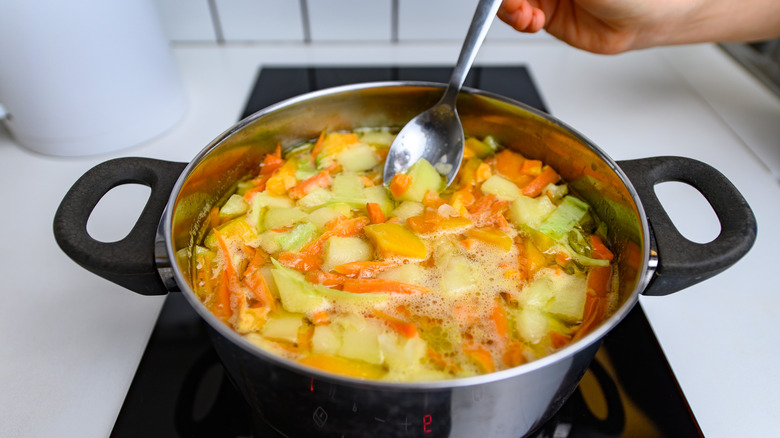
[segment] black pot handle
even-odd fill
[[[658,268],[642,294],[646,295],[667,295],[712,277],[735,263],[749,251],[756,239],[757,227],[755,216],[744,198],[734,185],[721,173],[709,165],[693,159],[680,157],[654,157],[637,160],[619,161],[618,164],[627,175],[639,195],[656,243],[658,255]],[[681,235],[658,200],[654,190],[656,184],[673,181],[686,183],[698,190],[712,207],[720,223],[721,231],[713,241],[702,244],[690,241]]]
[[[53,229],[55,238],[61,249],[77,263],[86,269],[106,279],[143,295],[165,295],[167,291],[157,270],[154,257],[154,247],[157,228],[173,188],[186,163],[173,162],[144,158],[127,157],[115,159],[99,164],[88,171],[74,184],[64,197],[54,217]],[[113,188],[125,184],[141,184],[151,188],[150,196],[138,220],[126,237],[116,242],[101,242],[94,239],[87,233],[87,222],[93,210],[102,197]]]

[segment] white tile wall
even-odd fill
[[[463,41],[478,0],[157,0],[163,22],[170,39],[175,42],[212,42],[216,43],[273,42],[285,41],[298,42],[391,41]],[[496,18],[487,39],[509,39],[550,38],[545,33],[535,35],[519,34]]]
[[[304,41],[304,29],[301,8],[301,2],[294,0],[216,0],[216,8],[224,42],[269,41]]]
[[[392,0],[307,0],[312,41],[387,41],[391,40],[392,18]]]
[[[463,40],[470,23],[477,2],[473,0],[399,0],[398,41],[431,40]]]

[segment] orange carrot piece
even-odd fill
[[[375,185],[373,180],[368,177],[364,175],[360,176],[360,177],[364,185],[364,187],[371,187]]]
[[[233,313],[231,303],[231,293],[228,279],[224,270],[220,274],[220,280],[217,288],[216,299],[216,307],[215,312],[224,322],[230,319]]]
[[[315,329],[314,325],[308,324],[303,324],[299,329],[297,335],[297,347],[299,351],[307,352],[311,351],[312,345],[312,341]]]
[[[355,293],[390,293],[413,294],[421,294],[430,292],[430,289],[420,286],[412,284],[389,280],[381,279],[361,278],[359,279],[347,278],[344,282],[342,290]]]
[[[336,169],[337,165],[332,165],[326,169],[312,176],[290,189],[287,194],[293,199],[299,199],[306,195],[317,188],[327,187],[331,182],[330,174]]]
[[[586,298],[585,311],[583,320],[572,339],[572,342],[576,341],[583,337],[597,327],[603,320],[605,312],[605,305],[606,303],[604,299],[595,295],[589,293]]]
[[[261,169],[260,174],[269,174],[273,172],[282,166],[284,162],[282,159],[268,153],[265,157],[261,165]]]
[[[210,210],[208,220],[210,229],[211,228],[215,228],[220,225],[219,212],[219,208],[215,207]]]
[[[599,237],[595,235],[590,235],[590,242],[593,249],[592,252],[592,257],[598,259],[614,260],[614,255],[606,246]]]
[[[326,287],[331,288],[341,288],[343,284],[346,277],[339,274],[327,273],[320,270],[313,270],[306,273],[305,277],[310,283],[319,284]]]
[[[407,338],[414,338],[419,336],[417,328],[414,324],[384,313],[378,310],[374,310],[373,314],[386,323],[393,330]]]
[[[381,208],[378,203],[368,202],[366,206],[367,211],[370,222],[374,224],[381,223],[385,222],[386,218]]]
[[[470,239],[466,238],[468,239],[464,239],[459,242],[462,247],[467,250],[471,250],[475,244],[475,240],[474,239]]]
[[[380,272],[393,267],[398,266],[398,263],[393,262],[373,261],[356,261],[336,266],[332,269],[336,272],[345,276],[355,278],[366,278],[371,277]]]
[[[502,359],[504,363],[507,367],[513,367],[518,366],[523,364],[527,361],[523,353],[526,347],[522,343],[514,341],[507,346],[502,355]]]
[[[328,324],[330,321],[328,312],[324,310],[320,310],[313,313],[312,317],[312,321],[315,325],[319,325]]]
[[[475,200],[471,185],[467,185],[460,189],[459,189],[453,193],[450,199],[450,205],[457,210],[458,210],[461,215],[465,215],[468,211],[467,209],[474,204]]]
[[[258,193],[263,191],[265,187],[264,182],[262,185],[258,185],[249,189],[244,193],[243,198],[247,202],[251,201],[251,200],[255,193]]]
[[[477,168],[475,176],[477,182],[482,182],[488,179],[492,174],[490,166],[486,163],[482,161]]]
[[[523,163],[520,169],[520,173],[525,175],[534,176],[534,177],[538,175],[542,172],[543,163],[539,160],[527,160],[523,162]]]
[[[507,178],[514,181],[516,179],[521,176],[520,173],[521,168],[526,159],[521,155],[508,149],[504,149],[495,156],[495,168],[498,173]]]
[[[555,260],[557,264],[561,266],[565,266],[569,262],[571,261],[571,257],[567,252],[563,251],[559,251],[559,252],[555,254]]]
[[[526,196],[533,197],[539,196],[544,188],[549,184],[558,182],[560,178],[559,174],[550,166],[546,166],[541,173],[530,182],[522,188],[521,193]]]
[[[396,174],[392,179],[390,185],[390,190],[394,197],[398,197],[402,195],[407,191],[411,184],[412,180],[411,176],[404,174]]]
[[[560,333],[554,330],[550,330],[549,334],[551,342],[554,348],[558,349],[570,343],[570,337]]]
[[[359,216],[354,218],[348,218],[344,216],[340,216],[328,222],[325,226],[326,232],[333,233],[334,236],[343,237],[349,237],[360,233],[364,227],[370,223],[370,220],[366,217]]]
[[[506,313],[504,307],[501,305],[500,300],[496,300],[496,302],[491,313],[491,319],[495,325],[496,331],[498,338],[501,342],[508,342],[509,338],[509,327],[507,321]]]
[[[468,358],[476,363],[483,373],[490,373],[495,371],[495,365],[491,353],[483,347],[479,346],[475,346],[469,347],[463,349]]]
[[[214,229],[214,233],[217,238],[219,246],[224,258],[224,279],[222,288],[227,288],[227,293],[223,290],[221,290],[220,303],[223,308],[223,314],[228,314],[232,315],[231,301],[230,296],[240,293],[241,289],[240,287],[238,274],[233,264],[231,255],[227,246],[226,242],[220,232]],[[227,306],[225,306],[225,300],[227,300]]]
[[[594,267],[589,271],[587,281],[587,289],[592,290],[599,297],[605,297],[607,294],[609,289],[612,272],[612,266],[605,266],[603,267]]]
[[[228,248],[226,242],[220,232],[214,229],[215,236],[217,237],[219,247],[222,252],[224,258],[225,266],[225,272],[228,278],[231,291],[235,291],[239,290],[238,283],[238,274],[233,264],[231,256]]]
[[[283,252],[278,255],[278,262],[283,265],[290,268],[304,273],[312,271],[319,268],[323,262],[318,256],[299,253]]]
[[[427,190],[423,197],[422,203],[427,207],[433,208],[437,208],[447,202],[439,196],[439,193],[435,191]]]
[[[326,129],[323,129],[320,134],[311,152],[311,157],[312,161],[314,161],[319,153],[321,152],[326,134]]]
[[[370,221],[367,217],[362,216],[350,219],[343,216],[339,216],[326,224],[326,231],[321,235],[301,248],[300,253],[305,255],[318,256],[322,253],[325,241],[334,236],[341,237],[349,237],[359,234]]]
[[[272,310],[276,309],[276,302],[265,279],[260,271],[267,258],[265,254],[258,250],[245,271],[243,281],[252,292],[257,300],[261,301],[265,306]]]

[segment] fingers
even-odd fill
[[[544,13],[541,9],[534,7],[526,0],[503,0],[502,4],[498,12],[498,17],[503,21],[511,26],[516,30],[522,32],[535,33],[542,29],[545,23],[545,17]]]

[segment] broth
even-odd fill
[[[203,241],[195,247],[191,282],[197,295],[209,310],[252,343],[271,352],[329,372],[365,379],[416,381],[466,377],[518,366],[565,347],[598,326],[617,306],[618,273],[608,246],[606,226],[548,165],[503,148],[492,137],[467,139],[464,160],[455,182],[442,191],[443,179],[430,163],[419,161],[404,175],[397,175],[386,187],[382,179],[383,162],[395,131],[379,128],[343,132],[327,132],[284,153],[278,149],[266,155],[253,178],[240,182],[225,203],[211,211]]]

